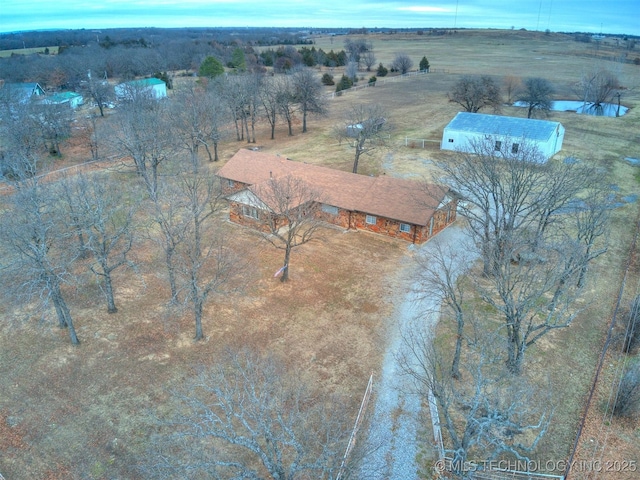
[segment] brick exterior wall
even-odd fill
[[[238,192],[245,189],[251,185],[240,182],[232,181],[221,177],[221,191],[224,196],[228,196]]]
[[[366,219],[367,214],[363,212],[355,212],[339,208],[337,214],[326,213],[319,207],[316,214],[318,219],[345,229],[352,229],[368,231],[418,244],[426,242],[456,220],[457,201],[453,200],[435,212],[430,223],[425,226],[410,225],[410,232],[401,232],[400,227],[402,222],[378,216],[375,224],[367,224]],[[229,218],[232,222],[264,232],[270,231],[261,217],[266,213],[258,209],[258,219],[243,215],[242,204],[235,202],[229,202]],[[230,195],[247,188],[247,184],[236,182],[232,185],[223,178],[222,183],[222,190],[225,195]]]

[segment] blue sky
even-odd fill
[[[529,30],[575,31],[640,35],[640,0],[457,0],[425,1],[359,0],[310,0],[306,1],[274,0],[247,1],[243,0],[60,0],[0,0],[0,32],[48,29],[94,29],[124,27],[237,27],[243,26],[325,28],[339,27],[366,28],[382,27],[401,28],[427,27],[488,28],[525,28]]]

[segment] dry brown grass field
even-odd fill
[[[229,224],[239,244],[254,250],[253,280],[246,294],[209,301],[204,322],[206,340],[194,344],[190,315],[170,315],[164,305],[168,298],[159,255],[148,245],[138,246],[144,282],[132,274],[119,274],[115,283],[119,312],[110,316],[102,309],[96,286],[69,290],[70,303],[82,345],[71,347],[65,333],[27,309],[0,302],[0,472],[8,479],[141,479],[136,469],[154,429],[153,414],[167,401],[168,389],[180,385],[197,366],[211,364],[226,346],[248,345],[259,351],[273,351],[305,370],[321,391],[346,393],[355,416],[369,374],[378,370],[385,347],[385,332],[395,304],[403,295],[402,267],[410,263],[411,251],[405,243],[369,234],[326,229],[321,239],[293,251],[290,283],[283,285],[272,277],[281,262],[280,252],[260,243],[245,229]],[[264,124],[253,147],[302,161],[350,171],[353,154],[347,143],[339,143],[332,130],[346,119],[350,108],[357,104],[381,104],[393,128],[388,147],[362,159],[360,173],[429,178],[433,173],[433,160],[444,158],[436,143],[405,145],[405,138],[439,141],[442,130],[459,109],[445,95],[461,74],[549,78],[558,89],[558,99],[576,99],[571,89],[583,71],[598,66],[614,71],[623,86],[622,103],[631,109],[621,118],[587,117],[568,112],[550,112],[549,119],[560,121],[566,128],[564,148],[555,160],[571,155],[601,167],[603,182],[617,185],[619,197],[638,192],[640,173],[622,159],[626,157],[640,158],[640,66],[614,61],[624,53],[613,41],[599,46],[575,42],[566,35],[516,31],[460,31],[452,35],[368,35],[380,63],[389,64],[396,52],[408,53],[416,65],[424,54],[435,72],[377,84],[330,99],[328,116],[309,119],[309,133],[300,134],[301,124],[295,124],[293,138],[280,125],[272,142]],[[527,361],[528,376],[553,389],[556,407],[553,425],[534,457],[540,460],[565,460],[572,444],[616,298],[640,206],[632,203],[614,211],[607,254],[597,260],[581,304],[585,309],[569,328],[551,334],[530,351]],[[640,427],[637,421],[604,421],[603,404],[616,370],[606,372],[582,442],[585,447],[602,442],[608,445],[602,459],[640,460]],[[70,141],[59,167],[87,159],[81,147]],[[316,48],[341,50],[344,36],[316,38]],[[627,279],[626,302],[636,293],[640,273],[636,267]],[[222,163],[246,144],[229,141],[221,147]],[[503,115],[524,116],[523,110],[505,106]],[[444,322],[438,330],[444,340],[450,335]],[[373,73],[362,71],[363,85]],[[606,478],[637,478],[620,474]],[[606,433],[608,443],[596,436]],[[594,455],[583,449],[585,459]]]

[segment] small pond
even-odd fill
[[[566,111],[575,112],[579,114],[585,114],[599,116],[615,117],[618,106],[617,104],[605,103],[598,107],[591,104],[580,101],[559,100],[559,101],[552,101],[551,110],[556,111]],[[620,116],[624,115],[629,108],[621,105],[620,108]],[[526,103],[522,102],[515,102],[512,106],[521,107],[527,107]]]

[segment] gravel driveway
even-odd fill
[[[428,334],[432,331],[438,319],[437,311],[441,300],[437,298],[419,298],[413,292],[415,284],[411,280],[416,278],[417,265],[411,258],[407,258],[401,272],[406,282],[402,282],[396,297],[397,308],[392,317],[388,319],[388,341],[379,378],[374,378],[376,395],[371,425],[368,435],[368,445],[376,450],[366,458],[366,463],[361,467],[360,478],[368,480],[384,479],[413,480],[418,479],[416,457],[418,450],[417,434],[421,407],[421,400],[419,396],[411,393],[414,389],[408,376],[403,375],[398,360],[406,346],[403,340],[403,333],[419,324]],[[427,255],[438,242],[460,242],[465,240],[464,228],[457,222],[423,245],[416,247],[416,251]],[[421,322],[414,322],[419,315]]]

